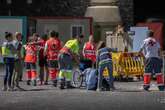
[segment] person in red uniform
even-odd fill
[[[89,37],[89,41],[84,44],[83,51],[83,55],[85,59],[89,60],[90,63],[93,63],[90,65],[95,64],[96,60],[96,44],[94,43],[94,39],[92,35]]]
[[[31,85],[30,84],[32,80],[33,85],[36,86],[36,81],[37,73],[36,69],[37,55],[37,46],[34,44],[33,43],[34,39],[35,40],[34,36],[33,36],[29,38],[29,42],[28,42],[26,46],[25,44],[25,52],[26,50],[25,61],[24,59],[26,66],[27,81],[27,85]]]
[[[47,54],[47,61],[48,65],[49,75],[53,83],[53,87],[54,85],[56,88],[57,84],[58,68],[58,61],[57,61],[58,59],[58,55],[61,48],[62,48],[60,39],[58,37],[58,33],[54,31],[52,31],[49,33],[50,39],[46,42],[45,47],[45,48],[44,52],[46,56]]]
[[[47,65],[46,56],[44,56],[44,48],[47,40],[47,36],[45,33],[43,36],[42,35],[40,39],[38,39],[39,54],[38,57],[39,55],[39,68],[40,66],[39,73],[40,73],[39,76],[40,81],[40,85],[42,85],[44,81],[44,72],[46,72],[46,79],[45,83],[49,82],[48,81],[48,77],[47,73],[48,75],[48,70]]]

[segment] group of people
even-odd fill
[[[40,37],[39,34],[35,33],[30,38],[29,36],[27,42],[24,46],[21,41],[21,33],[16,32],[15,36],[16,38],[14,41],[13,35],[7,31],[5,36],[6,40],[3,44],[1,48],[5,66],[5,71],[6,71],[4,79],[4,84],[3,91],[12,91],[15,87],[20,90],[23,90],[19,85],[20,78],[22,77],[20,70],[23,66],[22,60],[24,61],[26,70],[27,81],[27,85],[31,85],[36,86],[37,84],[37,78],[39,78],[39,83],[40,85],[44,84],[48,84],[49,76],[54,87],[57,87],[57,81],[60,89],[68,88],[74,88],[71,82],[72,80],[73,61],[80,65],[80,57],[83,56],[83,58],[89,60],[92,66],[90,68],[97,68],[97,89],[102,91],[103,81],[103,75],[104,68],[108,67],[107,68],[109,72],[109,76],[108,83],[109,84],[108,88],[113,90],[115,89],[114,85],[113,71],[112,52],[113,50],[107,47],[104,41],[100,41],[96,47],[93,36],[89,36],[89,41],[85,43],[82,51],[80,51],[80,45],[83,41],[84,36],[80,35],[68,41],[63,45],[62,41],[60,40],[58,32],[54,31],[50,31],[48,35],[44,35]],[[141,48],[140,53],[144,50],[144,54],[146,58],[146,64],[144,78],[144,90],[149,90],[150,81],[151,77],[151,73],[154,71],[156,73],[158,86],[159,90],[164,90],[164,76],[161,72],[160,51],[160,46],[158,42],[153,38],[153,31],[149,31],[149,36],[144,42],[143,46]],[[36,69],[37,63],[39,66],[39,74]],[[46,78],[44,77],[46,74]],[[21,51],[24,50],[24,52]]]
[[[17,32],[15,35],[15,40],[14,37],[10,32],[6,32],[5,38],[6,40],[3,44],[1,48],[2,52],[0,53],[2,54],[5,66],[5,71],[6,71],[4,79],[4,85],[3,90],[6,91],[12,91],[15,87],[20,90],[22,90],[23,89],[19,86],[19,82],[22,75],[20,71],[23,67],[23,63],[21,61],[23,60],[25,65],[26,71],[27,81],[27,85],[31,85],[36,86],[37,84],[37,79],[38,77],[40,81],[40,85],[44,84],[48,84],[48,79],[50,76],[53,86],[57,87],[57,82],[59,82],[60,86],[58,86],[62,89],[67,88],[73,88],[72,83],[71,85],[72,75],[73,63],[71,62],[75,61],[78,65],[80,62],[80,57],[81,55],[86,59],[90,60],[91,65],[94,65],[96,62],[96,46],[93,39],[93,35],[89,37],[89,41],[84,44],[83,50],[84,51],[80,52],[80,45],[83,41],[84,36],[83,35],[77,36],[77,37],[67,41],[64,46],[63,44],[62,46],[62,42],[59,38],[59,36],[58,32],[52,31],[50,31],[48,36],[44,35],[40,37],[39,34],[35,33],[30,37],[29,36],[27,42],[24,46],[21,41],[22,34]],[[39,74],[37,74],[37,69],[37,63],[39,67]],[[44,78],[45,74],[46,72],[46,78]],[[24,52],[21,51],[24,50]],[[105,61],[106,62],[109,60]]]

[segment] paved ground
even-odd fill
[[[165,92],[159,92],[157,89],[155,84],[152,84],[151,90],[153,91],[149,92],[144,92],[140,89],[141,87],[142,82],[128,82],[130,83],[122,82],[116,82],[115,84],[117,88],[117,91],[113,92],[97,92],[87,91],[83,89],[61,90],[57,88],[52,87],[51,85],[45,86],[40,86],[34,87],[25,85],[25,82],[21,82],[21,86],[27,90],[28,91],[24,91],[4,92],[0,90],[0,110],[148,110],[165,110]],[[2,87],[2,81],[3,73],[1,69],[0,76],[0,87]]]

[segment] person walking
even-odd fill
[[[142,53],[143,51],[145,58],[145,65],[144,82],[143,89],[147,91],[148,91],[150,87],[151,77],[152,73],[155,72],[156,76],[157,84],[158,88],[160,91],[164,91],[165,87],[164,82],[164,75],[161,71],[162,64],[161,63],[161,50],[159,42],[158,43],[154,37],[154,33],[151,29],[148,33],[148,36],[144,41],[141,47],[140,52]]]

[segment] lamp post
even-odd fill
[[[7,0],[8,8],[8,15],[11,16],[11,8],[12,0]]]
[[[33,0],[27,0],[27,4],[30,4],[28,5],[32,4]]]

